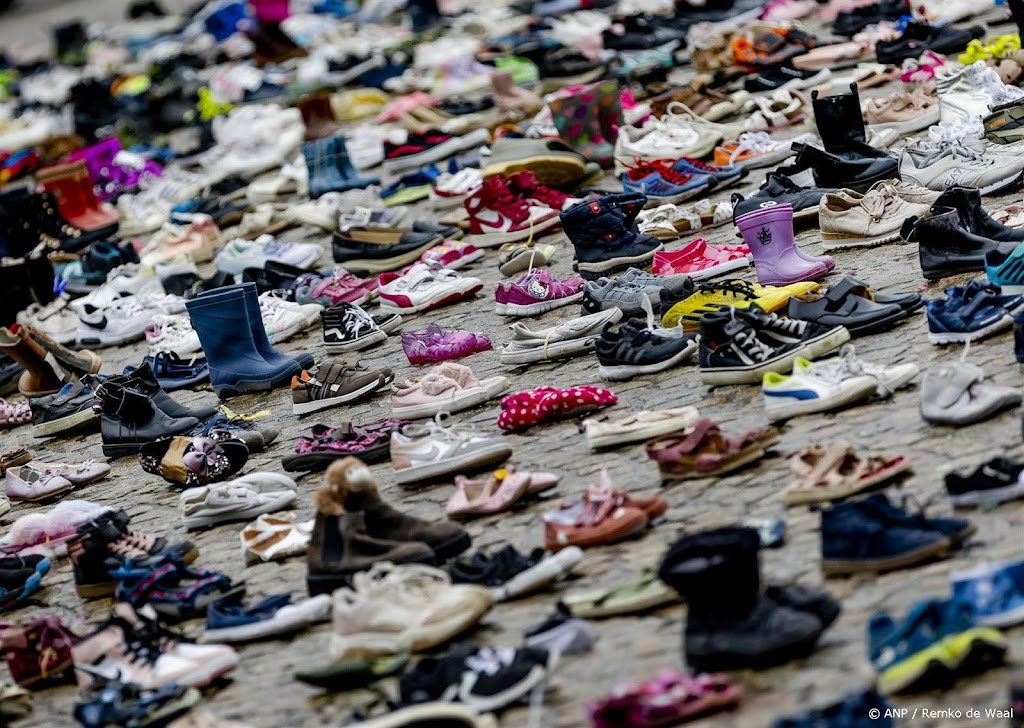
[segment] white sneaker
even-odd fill
[[[767,132],[745,132],[739,136],[735,147],[730,153],[730,165],[748,169],[772,166],[795,154],[792,148],[792,141],[803,141],[798,140],[775,141],[770,138]]]
[[[298,304],[273,295],[273,291],[260,294],[259,299],[262,318],[270,344],[282,342],[292,337],[318,323],[323,307],[318,304]]]
[[[980,88],[989,98],[989,106],[993,107],[1024,98],[1024,92],[1019,88],[1005,84],[999,77],[997,73],[983,61],[979,60],[967,67],[965,71],[972,88]]]
[[[795,361],[792,374],[784,375],[773,372],[765,373],[762,384],[766,413],[770,421],[775,422],[787,419],[798,415],[824,412],[867,399],[875,393],[878,383],[875,377],[864,374],[855,375],[841,367],[820,367],[814,362],[798,357]]]
[[[483,183],[483,175],[480,169],[474,168],[465,168],[453,174],[449,173],[444,173],[437,178],[429,194],[429,200],[436,211],[460,206],[471,192]]]
[[[288,243],[279,241],[271,235],[261,235],[254,242],[238,238],[231,241],[216,255],[215,266],[218,271],[234,275],[241,275],[246,268],[263,268],[268,261],[274,261],[302,268],[307,268],[313,265],[320,257],[322,250],[321,246],[313,243]]]
[[[642,127],[624,125],[619,128],[614,150],[616,174],[621,174],[637,160],[651,161],[668,160],[674,161],[684,156],[705,156],[721,139],[714,140],[710,147],[696,130],[677,125],[664,124],[658,121],[650,121]]]
[[[80,311],[76,337],[77,345],[90,348],[113,346],[133,342],[143,338],[147,327],[152,320],[153,312],[144,306],[136,296],[118,298],[102,308],[86,304]]]
[[[137,236],[157,230],[168,221],[172,205],[153,196],[141,194],[124,194],[118,197],[116,206],[120,216],[118,232],[122,236],[128,237]]]
[[[953,68],[944,65],[936,71],[935,81],[939,104],[941,122],[952,122],[962,117],[979,120],[989,113],[991,98],[986,92],[972,81],[967,68]]]
[[[854,345],[847,344],[842,347],[839,356],[813,362],[816,370],[835,377],[872,376],[876,381],[876,396],[887,399],[896,391],[910,384],[920,372],[920,368],[914,363],[898,364],[887,366],[870,363],[856,357]]]
[[[188,316],[176,315],[158,315],[153,317],[152,323],[145,329],[145,336],[149,345],[150,353],[169,352],[174,353],[183,358],[187,358],[203,351],[198,335],[192,327],[191,322]]]
[[[107,282],[83,298],[76,299],[70,302],[70,306],[79,312],[87,305],[97,308],[103,308],[109,305],[116,299],[128,296],[139,296],[149,294],[163,294],[164,290],[153,268],[136,264],[125,264],[114,269],[107,275]]]
[[[75,341],[78,322],[78,314],[69,304],[67,296],[62,295],[45,305],[34,303],[30,304],[26,309],[17,314],[16,322],[24,326],[31,326],[61,344],[70,344]]]
[[[382,313],[413,313],[429,310],[459,300],[480,290],[483,286],[482,280],[474,277],[463,277],[454,271],[436,265],[417,263],[404,274],[382,286],[378,290]]]
[[[391,436],[391,458],[398,484],[412,483],[462,472],[466,470],[504,462],[512,454],[512,449],[503,438],[485,436],[468,424],[452,425],[448,413],[439,413],[434,420],[429,420],[421,424],[407,426],[402,432],[393,432]]]

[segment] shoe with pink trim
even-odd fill
[[[510,468],[503,468],[495,471],[485,478],[473,480],[461,475],[455,477],[455,491],[446,504],[446,512],[449,517],[462,518],[469,518],[497,513],[506,510],[523,497],[555,487],[559,481],[559,476],[551,473],[535,473],[527,471],[517,472]]]
[[[641,685],[628,684],[618,688],[608,697],[587,706],[592,728],[652,728],[677,724],[736,706],[741,698],[741,690],[723,675],[703,673],[693,676],[671,669],[660,672],[655,678]]]
[[[738,251],[729,251],[709,243],[702,238],[697,238],[680,250],[672,251],[660,251],[655,253],[652,270],[656,275],[687,275],[694,280],[702,280],[744,268],[749,267],[749,259],[746,253]]]
[[[906,59],[902,65],[900,79],[904,84],[923,84],[934,83],[937,70],[945,65],[945,58],[927,49],[918,59]]]
[[[447,240],[439,245],[424,252],[419,261],[425,263],[436,263],[445,268],[457,270],[479,259],[485,255],[484,251],[469,243],[453,240]]]
[[[454,363],[446,363],[435,367],[419,381],[408,381],[396,388],[391,397],[392,413],[394,418],[417,419],[433,417],[442,411],[450,414],[467,409],[487,401],[509,388],[509,380],[502,376],[495,376],[479,381],[469,367]]]
[[[424,333],[402,332],[401,340],[403,348],[410,363],[414,365],[428,363],[445,361],[462,357],[492,348],[492,341],[485,335],[462,330],[444,330],[436,324],[431,324]]]
[[[581,300],[583,296],[583,280],[579,278],[555,279],[545,270],[531,269],[510,283],[498,283],[495,291],[496,311],[499,315],[521,317],[538,315]]]
[[[303,276],[297,283],[295,290],[295,301],[301,304],[318,304],[329,307],[342,303],[362,304],[376,297],[377,279],[361,279],[343,268],[338,268],[332,275],[325,277],[310,275]]]
[[[759,16],[761,20],[772,22],[795,20],[802,18],[812,13],[818,6],[817,0],[768,0]]]

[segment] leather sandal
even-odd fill
[[[847,443],[841,441],[827,445],[813,445],[802,449],[790,459],[790,468],[798,478],[780,492],[780,499],[788,505],[797,505],[844,499],[891,479],[909,470],[911,466],[910,459],[904,456],[869,455],[861,456]]]
[[[725,474],[757,460],[765,455],[765,448],[776,442],[779,436],[778,430],[771,427],[752,430],[740,437],[728,437],[722,434],[717,424],[709,419],[700,419],[684,432],[654,439],[646,444],[647,456],[657,463],[663,480],[683,480],[707,477]]]

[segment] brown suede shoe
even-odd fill
[[[6,328],[0,328],[0,350],[22,366],[25,371],[21,374],[18,385],[19,391],[27,397],[40,397],[56,393],[65,383],[61,375],[46,358],[46,353],[30,336],[24,327],[15,326],[13,331]]]
[[[333,493],[347,513],[363,513],[368,534],[398,541],[409,541],[425,543],[432,549],[439,564],[458,555],[470,547],[471,539],[468,533],[458,525],[448,520],[430,522],[400,512],[383,501],[377,484],[366,465],[352,456],[331,464],[327,471],[327,489]]]

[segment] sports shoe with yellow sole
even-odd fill
[[[662,299],[663,327],[672,328],[682,323],[683,330],[689,332],[699,330],[701,314],[715,311],[722,307],[732,307],[740,309],[748,309],[753,303],[768,314],[785,308],[791,296],[802,295],[820,286],[813,282],[802,282],[780,287],[759,285],[740,280],[722,282],[698,285],[680,301],[672,302]],[[666,310],[666,303],[670,305]]]

